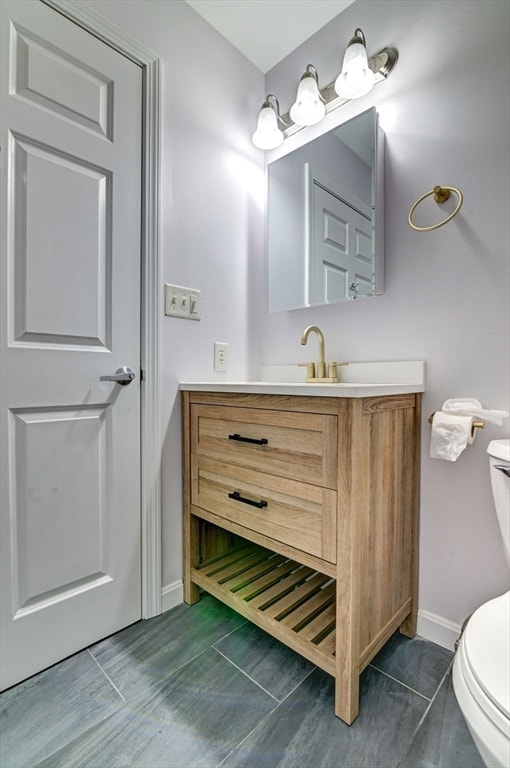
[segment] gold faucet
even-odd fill
[[[308,363],[304,364],[307,368],[307,373],[306,382],[336,383],[338,380],[337,365],[348,365],[348,363],[329,362],[328,367],[328,375],[326,375],[325,344],[324,336],[320,328],[314,325],[309,325],[303,332],[300,342],[303,346],[307,344],[309,333],[314,332],[317,336],[319,347],[319,361],[316,366],[315,363]]]
[[[316,326],[310,325],[303,332],[300,343],[303,345],[307,344],[308,337],[311,332],[315,332],[317,336],[319,344],[319,362],[316,371],[316,375],[313,375],[313,380],[320,378],[325,378],[326,374],[325,367],[325,342],[323,332]]]

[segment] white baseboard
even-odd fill
[[[162,612],[172,609],[183,602],[183,583],[181,579],[170,584],[166,585],[162,588]]]
[[[461,634],[461,626],[433,613],[420,609],[418,611],[417,634],[424,638],[450,650],[454,651],[456,642]]]

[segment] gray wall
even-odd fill
[[[355,361],[414,359],[425,360],[427,376],[423,415],[420,574],[420,608],[459,625],[478,604],[508,588],[508,575],[492,502],[485,449],[491,439],[510,435],[510,420],[501,427],[488,425],[456,463],[429,459],[430,429],[426,417],[451,397],[477,397],[485,407],[509,410],[509,201],[509,3],[501,0],[480,2],[461,0],[358,0],[267,74],[266,90],[277,95],[283,112],[292,104],[299,75],[310,61],[316,66],[323,86],[334,79],[341,64],[342,50],[357,25],[363,29],[370,54],[389,44],[399,50],[399,61],[389,80],[366,96],[339,109],[330,119],[341,122],[374,103],[386,136],[386,291],[383,296],[365,301],[271,315],[260,314],[263,364],[298,362],[306,357],[299,344],[300,333],[309,322],[321,325],[330,358]],[[407,213],[413,201],[436,184],[456,185],[464,194],[464,207],[453,221],[435,232],[415,233],[407,226]],[[284,143],[293,146],[312,137],[318,125]]]
[[[488,426],[455,464],[428,459],[430,429],[426,417],[449,397],[476,396],[487,407],[509,409],[509,146],[509,3],[504,0],[381,0],[356,2],[271,71],[264,86],[264,76],[182,1],[91,0],[90,5],[156,52],[163,62],[162,191],[162,280],[202,289],[204,319],[199,323],[167,318],[162,319],[161,352],[164,585],[178,584],[181,577],[181,502],[179,380],[223,378],[212,370],[213,340],[227,341],[230,346],[230,378],[254,377],[259,364],[296,363],[307,356],[298,343],[303,328],[313,321],[324,329],[329,357],[354,361],[424,359],[428,367],[424,401],[420,573],[420,608],[457,625],[480,603],[507,588],[508,576],[492,504],[485,450],[489,440],[510,434],[510,422],[501,427]],[[386,293],[373,300],[267,315],[264,251],[264,154],[250,144],[263,94],[275,92],[284,112],[291,106],[300,74],[310,61],[317,67],[322,85],[333,80],[339,72],[344,46],[358,25],[364,30],[370,53],[388,44],[398,48],[400,61],[388,82],[291,139],[265,159],[275,157],[374,104],[386,134]],[[449,225],[429,234],[414,233],[407,225],[407,211],[416,198],[437,183],[458,186],[466,195],[462,211]]]
[[[264,76],[182,0],[88,0],[87,5],[130,34],[160,57],[162,65],[161,252],[161,291],[165,282],[201,289],[203,318],[200,322],[164,317],[161,321],[161,386],[163,545],[163,584],[181,594],[182,567],[181,424],[179,381],[228,377],[242,379],[258,370],[260,335],[257,328],[256,310],[263,301],[263,254],[264,186],[263,154],[252,145],[253,123],[264,97]],[[213,345],[215,340],[229,342],[230,362],[228,374],[213,373]]]

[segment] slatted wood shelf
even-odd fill
[[[193,569],[191,576],[193,582],[281,641],[331,675],[335,675],[335,582],[329,577],[297,562],[256,545],[247,543],[208,561]]]

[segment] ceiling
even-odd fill
[[[267,72],[287,55],[332,19],[355,1],[353,0],[185,0],[189,5],[205,19],[263,72]]]

